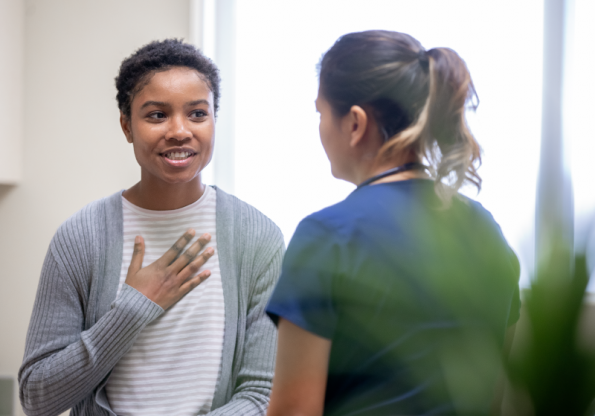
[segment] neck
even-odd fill
[[[175,210],[191,204],[195,202],[203,195],[206,188],[204,184],[201,182],[200,175],[190,181],[185,183],[173,184],[148,180],[141,175],[141,181],[124,192],[123,196],[131,203],[142,208],[152,210]]]
[[[404,157],[399,158],[393,162],[380,164],[378,163],[371,163],[366,166],[362,165],[362,169],[358,173],[355,184],[358,185],[368,179],[387,171],[388,170],[409,163],[418,162],[417,157],[412,153]],[[429,176],[425,170],[413,169],[385,177],[373,182],[374,183],[382,183],[399,181],[417,178],[429,178]]]
[[[406,171],[400,172],[387,176],[378,179],[372,182],[372,184],[386,183],[391,182],[403,181],[411,179],[431,179],[426,170],[420,169],[412,169]],[[379,169],[366,178],[367,179],[383,173],[398,166],[391,166],[385,168]],[[404,164],[398,165],[399,166],[405,165]]]

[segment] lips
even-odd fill
[[[164,158],[165,162],[172,166],[179,167],[183,167],[189,164],[191,160],[197,153],[191,149],[183,148],[178,148],[174,149],[170,149],[165,151],[159,154]]]
[[[194,153],[185,151],[183,152],[175,152],[163,153],[163,156],[171,160],[183,160],[188,158],[189,157],[194,155]]]

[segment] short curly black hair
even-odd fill
[[[115,79],[117,91],[116,97],[120,111],[128,118],[131,114],[131,104],[134,97],[148,82],[154,73],[167,70],[173,67],[186,67],[197,70],[207,84],[214,96],[214,110],[216,115],[219,107],[220,87],[220,80],[219,71],[215,64],[197,48],[178,39],[168,39],[161,41],[154,41],[140,48],[122,62],[118,75]]]

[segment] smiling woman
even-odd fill
[[[136,158],[141,168],[141,182],[124,192],[124,197],[136,205],[158,210],[171,209],[176,206],[184,206],[198,199],[205,188],[200,179],[200,173],[209,162],[212,156],[215,125],[215,117],[213,93],[207,84],[196,70],[185,67],[176,67],[154,74],[149,82],[136,96],[132,103],[130,116],[121,114],[121,124],[128,141],[133,144]],[[141,200],[146,196],[158,198],[150,201]]]
[[[258,211],[222,190],[202,184],[201,172],[212,158],[219,93],[218,68],[196,48],[173,39],[146,45],[123,62],[116,80],[121,127],[142,171],[138,184],[86,206],[63,224],[53,238],[44,264],[28,334],[24,361],[19,374],[21,403],[29,415],[56,415],[72,407],[72,415],[129,415],[264,414],[272,382],[276,337],[274,326],[264,315],[265,305],[279,274],[284,240],[278,228]],[[193,241],[197,230],[201,236]]]

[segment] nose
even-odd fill
[[[168,130],[166,140],[173,140],[181,142],[187,141],[191,139],[192,134],[187,123],[189,123],[186,117],[182,116],[175,116],[171,118],[170,127],[169,132]]]

